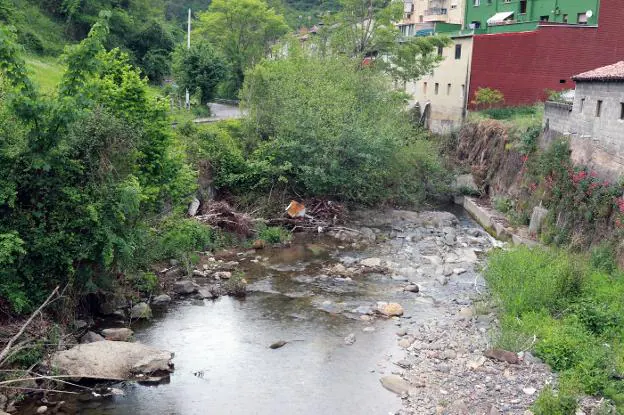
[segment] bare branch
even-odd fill
[[[3,350],[0,354],[0,366],[2,365],[11,351],[13,344],[22,336],[26,329],[34,319],[54,298],[59,292],[59,287],[57,286],[52,292],[49,296],[44,302],[29,318],[24,324],[16,335],[11,338]]]

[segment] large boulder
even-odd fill
[[[132,380],[147,376],[167,374],[173,370],[172,360],[173,353],[153,348],[139,343],[117,342],[106,340],[88,344],[78,345],[68,350],[57,352],[52,356],[51,362],[52,368],[61,374],[70,376],[74,378],[85,378],[119,380]]]
[[[139,319],[150,319],[152,316],[152,311],[149,305],[145,302],[141,302],[133,306],[130,311],[130,318],[134,320]]]
[[[168,307],[171,301],[172,300],[170,296],[166,294],[162,294],[153,298],[151,302],[152,307],[159,308],[163,308]]]
[[[173,286],[174,293],[186,295],[191,294],[196,292],[198,288],[191,280],[182,280],[180,281],[176,281]]]

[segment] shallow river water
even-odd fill
[[[398,234],[400,230],[389,228],[376,231],[389,237],[383,244],[357,250],[332,238],[309,235],[296,237],[291,247],[259,251],[260,258],[247,254],[237,256],[250,284],[250,293],[244,300],[224,296],[216,300],[181,300],[149,324],[135,328],[136,341],[175,352],[175,370],[168,383],[157,386],[143,386],[132,383],[120,385],[126,395],[79,404],[79,414],[259,414],[390,414],[401,408],[401,399],[381,386],[380,377],[394,372],[398,368],[392,363],[403,358],[404,352],[397,345],[397,325],[414,324],[417,320],[435,315],[437,297],[453,294],[447,287],[437,292],[432,288],[429,295],[408,293],[401,290],[405,283],[393,273],[373,273],[346,279],[326,276],[327,266],[338,263],[348,266],[362,258],[391,255],[393,251],[410,253],[411,247]],[[394,301],[403,305],[406,313],[400,320],[372,319],[363,316],[364,309],[374,306],[377,301]],[[267,346],[279,340],[290,341],[284,347],[274,350]],[[472,221],[460,215],[460,227],[477,227]],[[355,343],[347,345],[344,338],[355,334]],[[398,267],[411,265],[397,256]],[[464,278],[469,281],[474,277],[467,272]]]

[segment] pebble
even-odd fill
[[[355,343],[356,339],[356,337],[354,333],[352,333],[345,337],[344,341],[346,345],[351,345]]]

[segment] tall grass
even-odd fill
[[[590,255],[573,254],[562,250],[520,247],[507,251],[496,251],[491,254],[485,274],[494,298],[501,305],[501,332],[494,336],[498,346],[515,352],[531,347],[533,352],[560,374],[559,391],[544,390],[533,409],[536,414],[574,414],[575,409],[574,398],[584,394],[606,397],[607,405],[615,404],[620,412],[624,409],[624,383],[619,380],[624,372],[624,302],[624,274],[620,271],[602,265],[610,262],[602,251],[599,260],[590,261]]]

